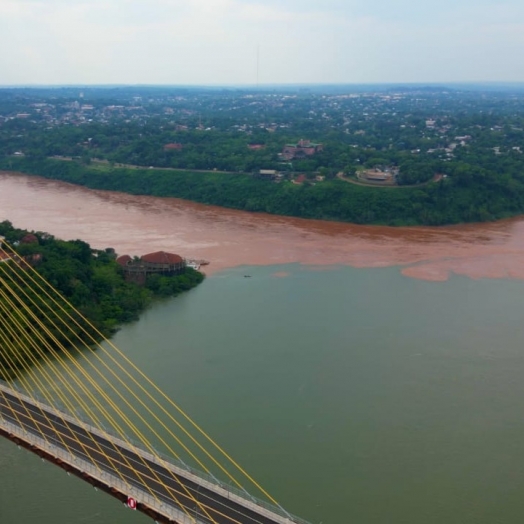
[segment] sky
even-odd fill
[[[148,84],[193,85],[243,85],[301,83],[383,83],[524,82],[524,0],[246,0],[0,0],[0,85],[55,84]]]

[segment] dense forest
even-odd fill
[[[524,93],[520,90],[494,90],[382,86],[373,90],[339,86],[335,89],[264,91],[158,88],[29,89],[0,89],[0,168],[64,180],[94,188],[124,191],[136,194],[177,197],[244,210],[368,224],[412,225],[417,224],[437,225],[461,222],[492,220],[524,212]],[[362,175],[367,169],[395,173],[391,187],[362,186]],[[321,145],[313,153],[287,154],[285,149],[301,140]],[[260,170],[279,172],[275,178],[259,179]]]
[[[493,220],[524,212],[524,174],[500,176],[487,170],[480,172],[466,164],[458,166],[452,177],[420,187],[369,188],[334,179],[318,184],[295,184],[290,181],[275,183],[245,175],[220,173],[203,173],[163,170],[88,167],[76,162],[67,162],[56,160],[36,160],[24,159],[9,159],[9,164],[0,160],[0,167],[73,183],[96,189],[117,190],[135,194],[177,197],[204,203],[251,211],[311,218],[346,221],[362,224],[412,225],[418,224],[437,225],[464,222]]]
[[[115,254],[112,249],[94,250],[86,243],[80,240],[64,241],[42,232],[30,232],[15,228],[9,221],[0,222],[0,235],[5,238],[1,253],[9,253],[12,245],[23,260],[19,262],[0,263],[0,313],[2,340],[0,344],[0,364],[11,369],[18,358],[15,354],[17,345],[24,343],[23,317],[43,323],[41,344],[55,346],[59,343],[68,346],[72,341],[58,328],[65,322],[82,341],[100,340],[102,335],[109,336],[123,323],[136,320],[141,312],[156,298],[172,296],[190,289],[200,283],[204,278],[201,273],[187,267],[182,275],[170,276],[151,275],[144,286],[125,281],[122,269],[115,261]],[[68,302],[59,299],[60,308],[53,301],[53,291],[48,295],[38,287],[39,280],[32,276],[32,272],[25,260]],[[81,321],[79,313],[91,321],[92,327]],[[76,320],[88,330],[84,331],[74,324]]]

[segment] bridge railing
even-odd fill
[[[0,414],[0,425],[25,442],[45,452],[79,470],[100,482],[111,488],[116,488],[120,493],[135,498],[138,502],[142,503],[161,514],[181,524],[209,524],[208,519],[197,513],[194,518],[187,513],[162,502],[160,494],[154,496],[131,482],[127,483],[109,471],[98,466],[89,461],[82,459],[66,450],[61,446],[50,442],[45,439],[25,430],[16,424],[11,422]]]
[[[296,524],[310,524],[309,522],[289,513],[281,507],[252,495],[247,491],[220,480],[214,476],[192,467],[181,460],[157,451],[153,446],[155,453],[151,456],[158,459],[161,465],[170,465],[185,471],[204,482],[220,488],[227,493],[231,494],[267,510],[287,520]],[[90,422],[83,416],[78,413],[72,413],[57,402],[57,406],[62,412],[79,421],[83,425],[91,431],[96,432],[101,431],[92,426]],[[141,444],[126,435],[119,435],[103,427],[105,433],[113,439],[121,440],[123,439],[134,447],[146,453]],[[0,383],[22,395],[28,394],[15,384],[7,384],[0,378]],[[46,402],[33,393],[34,398],[44,405],[49,407]]]
[[[225,491],[246,500],[251,501],[255,504],[281,516],[286,519],[297,524],[310,524],[309,522],[289,513],[282,508],[252,495],[248,492],[230,484],[224,482],[211,475],[205,473],[188,465],[182,461],[166,456],[161,453],[157,452],[160,458],[181,468],[204,481],[211,483],[221,488]]]

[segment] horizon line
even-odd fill
[[[353,86],[400,86],[404,85],[427,86],[470,85],[519,85],[524,86],[524,81],[486,80],[468,80],[464,81],[393,81],[371,82],[281,82],[253,84],[249,83],[216,84],[182,83],[128,83],[124,82],[112,83],[12,83],[5,84],[0,83],[0,88],[26,88],[45,87],[49,88],[78,87],[180,87],[186,88],[190,87],[211,88],[237,88],[260,89],[266,87],[306,87],[310,86],[315,87],[324,86],[328,87]]]

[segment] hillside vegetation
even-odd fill
[[[187,267],[183,274],[175,276],[151,276],[143,287],[134,283],[126,282],[121,267],[116,263],[113,249],[93,250],[87,243],[80,240],[64,241],[42,232],[32,232],[37,241],[20,242],[29,232],[14,228],[9,221],[0,222],[0,233],[7,241],[5,247],[15,245],[17,253],[31,264],[39,275],[49,282],[68,303],[58,300],[60,306],[38,286],[38,279],[25,263],[4,262],[0,264],[0,330],[5,338],[0,345],[0,362],[9,369],[26,351],[27,342],[23,324],[28,321],[32,324],[41,322],[39,346],[44,347],[70,346],[75,341],[65,335],[60,327],[66,323],[82,341],[91,342],[112,334],[121,324],[138,319],[139,315],[155,298],[171,296],[190,289],[200,283],[205,277],[199,272]],[[93,326],[87,326],[80,316],[86,317]],[[88,329],[83,331],[75,322]]]
[[[463,222],[495,220],[524,212],[524,172],[508,165],[505,174],[496,173],[486,168],[475,168],[467,163],[459,164],[449,178],[417,188],[382,188],[364,187],[338,180],[328,180],[318,184],[297,184],[286,181],[278,183],[257,179],[248,175],[220,173],[202,173],[168,170],[112,168],[99,169],[78,163],[48,159],[12,158],[8,162],[0,158],[0,167],[25,173],[73,183],[92,188],[127,192],[131,194],[181,198],[203,203],[250,211],[319,219],[344,221],[363,224],[414,225],[439,225]]]

